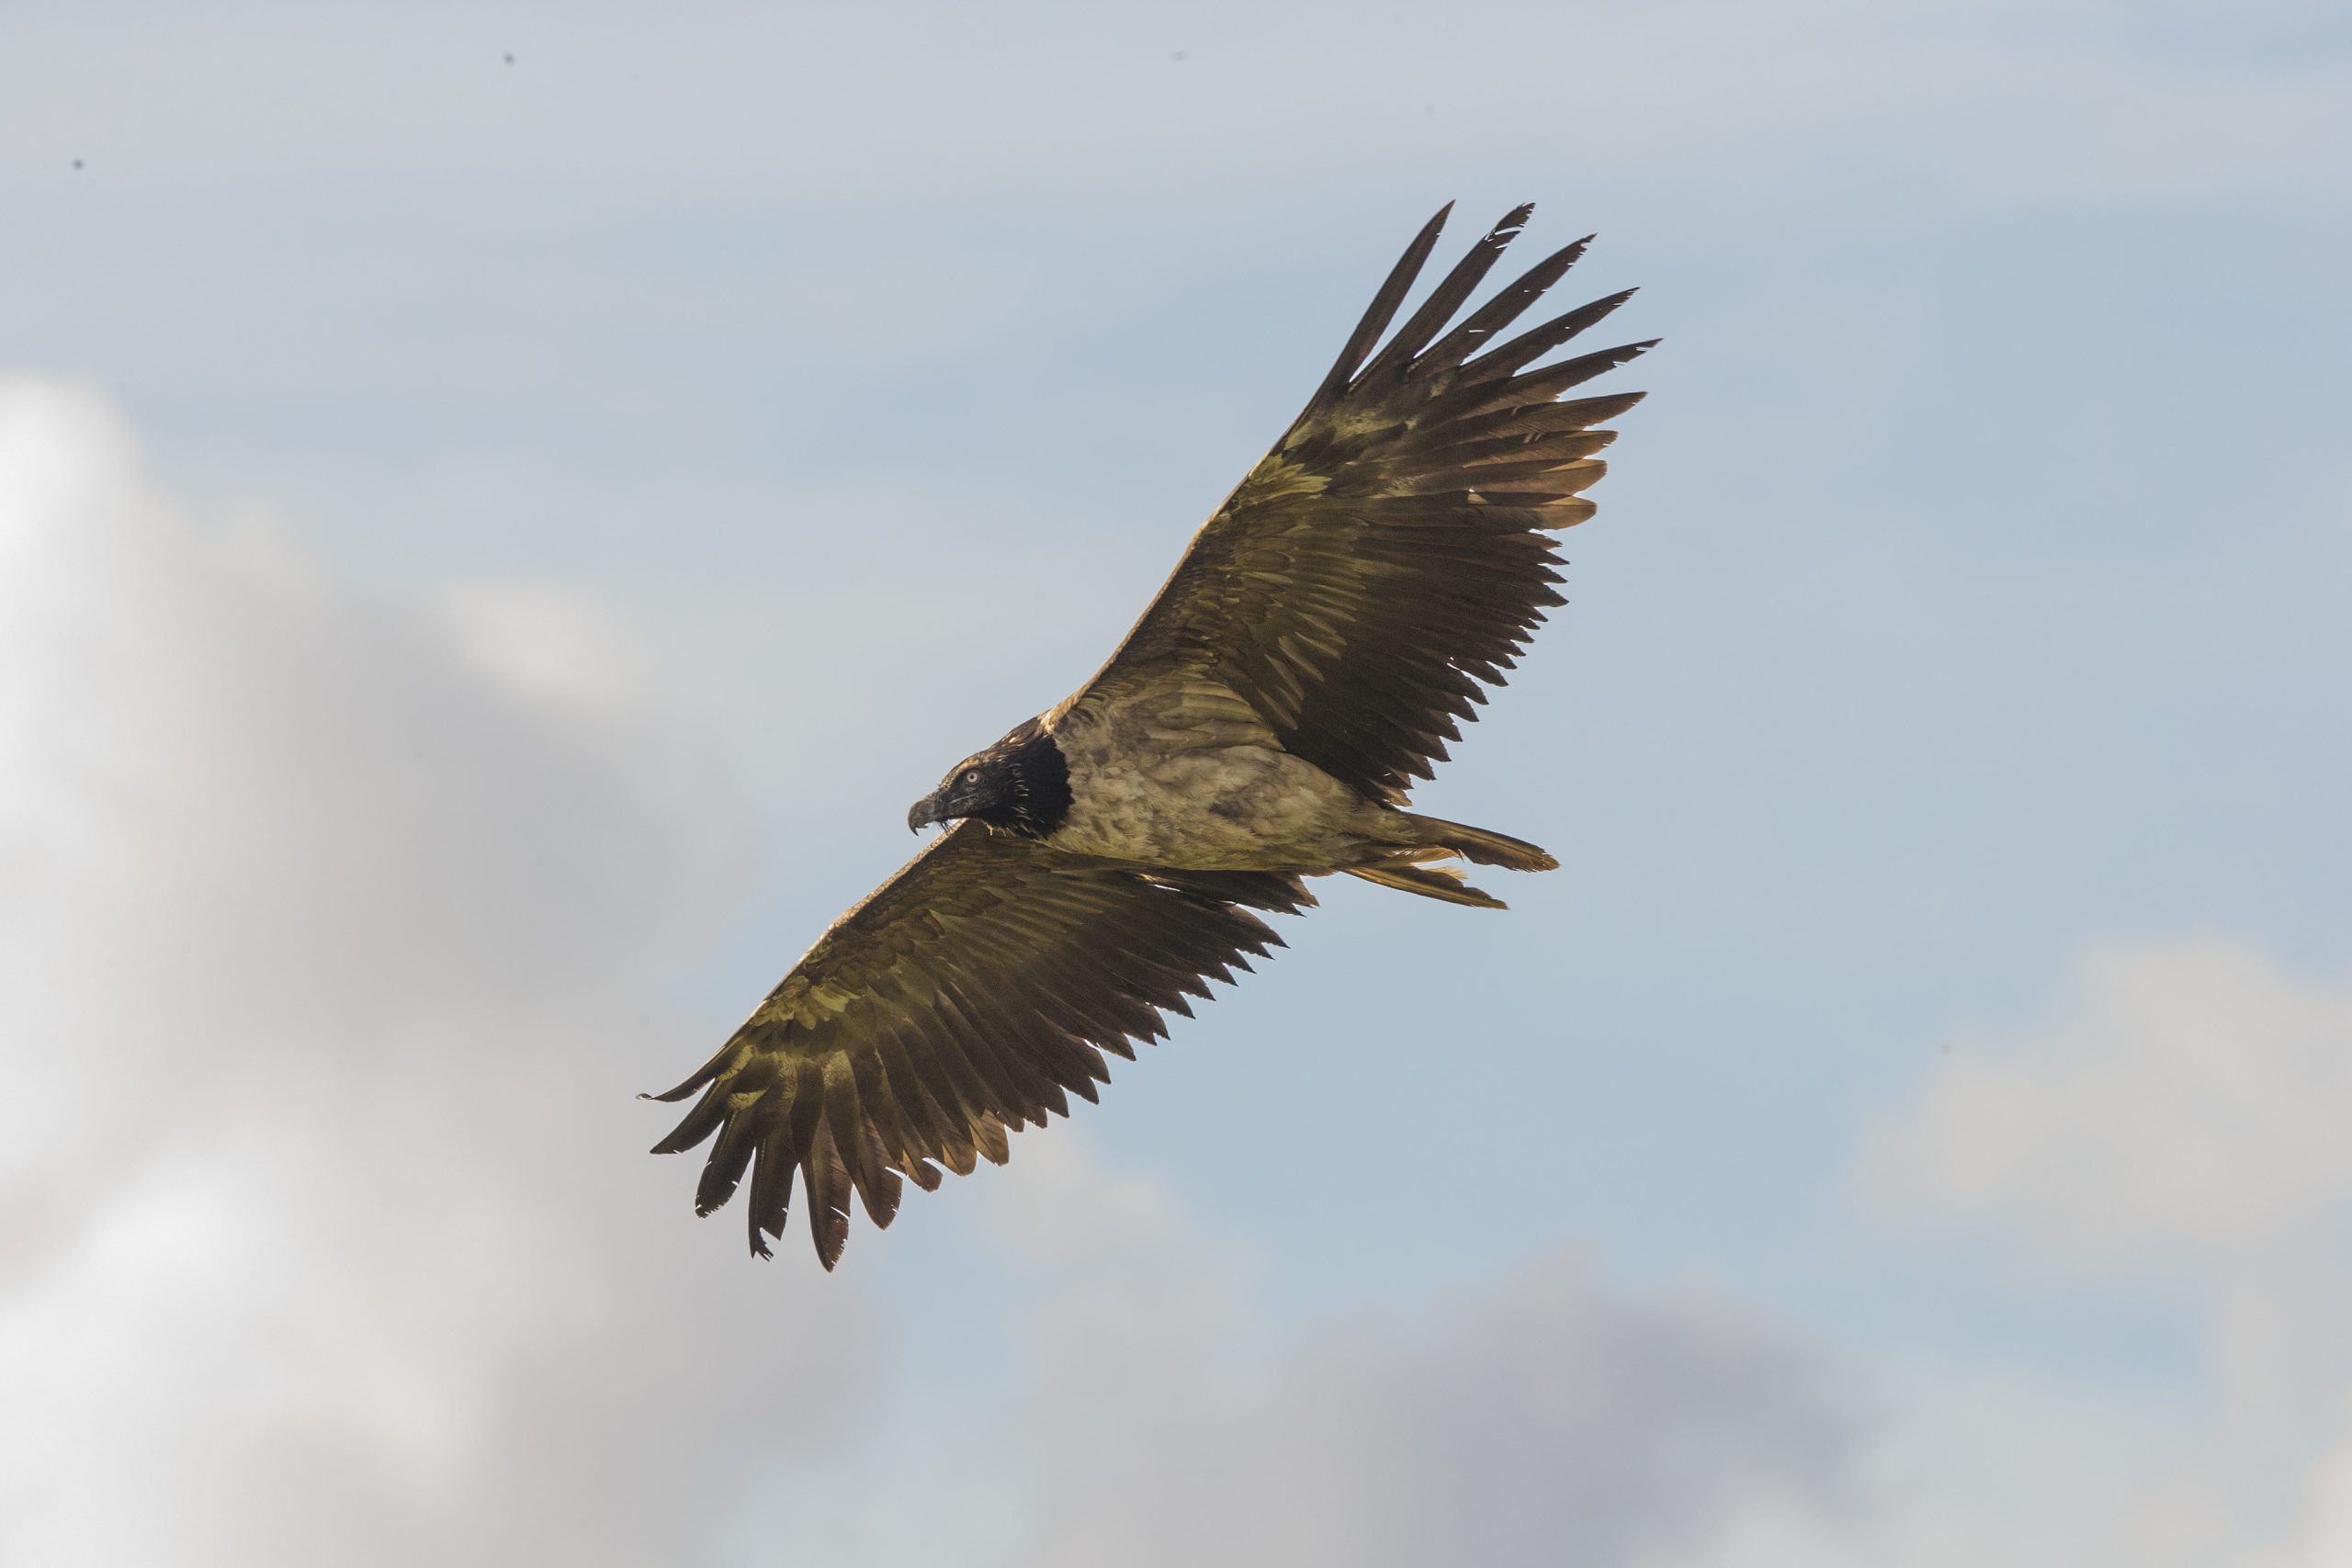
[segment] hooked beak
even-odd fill
[[[918,801],[910,808],[907,818],[910,832],[919,833],[924,826],[943,822],[949,819],[943,807],[943,798],[946,792],[943,789]]]

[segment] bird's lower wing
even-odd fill
[[[1133,1058],[1132,1042],[1164,1036],[1163,1010],[1191,1015],[1186,1000],[1282,942],[1247,906],[1292,913],[1312,901],[1295,878],[1262,873],[1150,874],[1076,856],[967,821],[939,839],[831,927],[708,1065],[660,1100],[703,1097],[654,1152],[683,1152],[717,1134],[695,1195],[700,1213],[725,1204],[749,1169],[748,1228],[754,1252],[782,1234],[797,1170],[819,1256],[830,1269],[845,1244],[853,1189],[876,1224],[887,1225],[898,1206],[902,1175],[930,1190],[942,1179],[933,1163],[967,1174],[979,1156],[1002,1164],[1008,1130],[1068,1111],[1067,1090],[1091,1100],[1108,1076],[1102,1051]]]

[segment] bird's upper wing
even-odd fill
[[[1498,684],[1547,606],[1558,604],[1556,558],[1543,532],[1581,522],[1595,507],[1578,496],[1605,468],[1593,456],[1614,434],[1592,427],[1634,405],[1639,392],[1560,402],[1560,393],[1639,355],[1650,343],[1623,345],[1533,369],[1523,369],[1611,312],[1632,291],[1597,300],[1498,344],[1496,338],[1582,254],[1582,240],[1550,256],[1439,337],[1526,220],[1522,206],[1477,243],[1377,355],[1372,354],[1435,243],[1449,208],[1427,224],[1387,279],[1325,381],[1294,424],[1196,535],[1170,578],[1104,668],[1058,713],[1118,707],[1208,679],[1246,701],[1283,746],[1374,799],[1399,801],[1484,699],[1479,683]]]
[[[1281,940],[1246,907],[1292,913],[1313,902],[1295,878],[1267,873],[1144,872],[1060,852],[967,820],[939,839],[830,928],[713,1059],[662,1100],[704,1090],[701,1100],[654,1152],[683,1152],[718,1133],[695,1195],[700,1213],[723,1205],[750,1168],[749,1230],[755,1252],[784,1228],[796,1168],[801,1173],[817,1253],[830,1269],[846,1240],[853,1188],[878,1226],[896,1213],[902,1174],[930,1190],[942,1179],[932,1160],[968,1174],[978,1155],[1003,1163],[1007,1131],[1068,1110],[1065,1089],[1091,1100],[1108,1076],[1101,1050],[1133,1058],[1131,1041],[1162,1037],[1161,1010],[1190,1015],[1184,996],[1209,997],[1204,978],[1227,980]]]

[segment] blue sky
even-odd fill
[[[0,59],[0,592],[7,602],[6,1037],[17,1151],[0,1175],[0,1404],[74,1410],[24,1449],[17,1554],[99,1563],[305,1561],[334,1517],[374,1520],[381,1551],[894,1565],[953,1543],[988,1562],[1422,1561],[1432,1540],[1597,1562],[2165,1562],[2317,1568],[2352,1551],[2352,1371],[2324,1325],[2344,1301],[2352,1167],[2324,1132],[2352,1111],[2346,697],[2352,30],[2319,6],[1674,5],[1018,7],[15,7]],[[902,811],[945,766],[1086,677],[1213,504],[1295,411],[1405,239],[1453,198],[1449,254],[1516,201],[1539,203],[1531,246],[1600,232],[1563,293],[1642,286],[1622,335],[1657,336],[1593,521],[1566,536],[1571,600],[1418,805],[1543,841],[1565,863],[1496,918],[1340,886],[1266,964],[1012,1164],[916,1200],[824,1279],[796,1246],[766,1268],[688,1211],[689,1167],[639,1154],[667,1125],[628,1097],[682,1077],[824,924],[907,853]],[[153,1502],[126,1516],[101,1481],[133,1423]],[[162,1411],[72,1394],[108,1366]],[[1483,1495],[1504,1450],[1534,1468]]]

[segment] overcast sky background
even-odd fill
[[[2352,1553],[2352,1046],[2351,623],[2352,13],[2299,3],[1365,5],[0,6],[0,1562],[110,1565],[533,1562],[797,1565],[1276,1563],[2338,1568]],[[1282,953],[999,1169],[919,1196],[823,1276],[798,1225],[773,1265],[690,1211],[693,1162],[645,1156],[672,1117],[632,1100],[695,1066],[820,930],[909,852],[902,811],[951,762],[1085,679],[1216,501],[1293,415],[1414,228],[1459,197],[1446,259],[1514,202],[1538,201],[1530,254],[1599,230],[1566,302],[1642,284],[1611,339],[1657,336],[1593,521],[1566,536],[1571,601],[1419,805],[1544,842],[1565,869],[1503,884],[1504,917],[1329,884]]]

